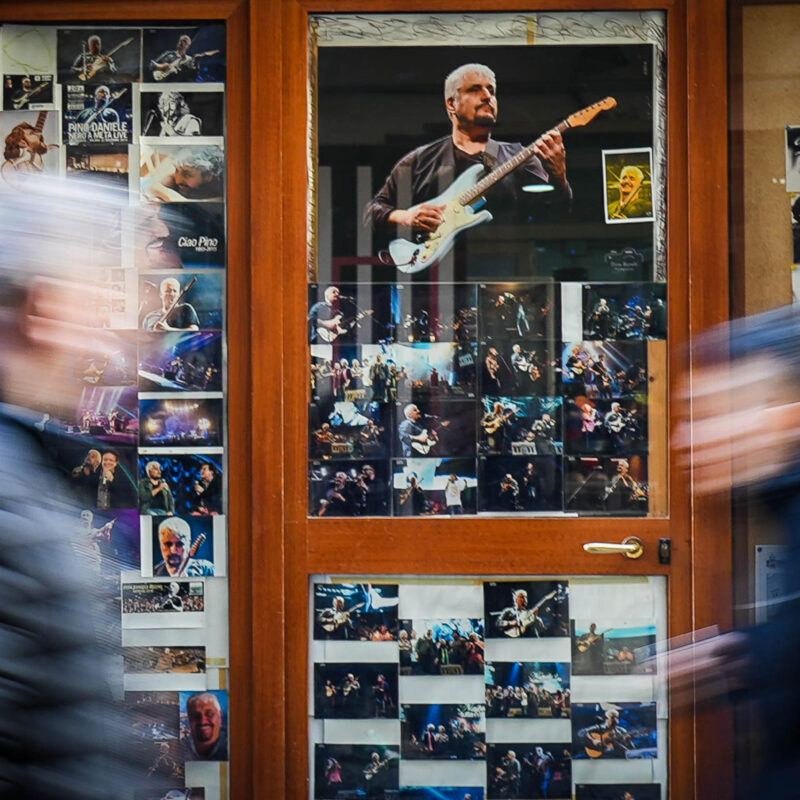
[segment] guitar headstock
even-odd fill
[[[618,104],[614,97],[608,97],[570,115],[566,120],[570,127],[575,127],[584,126],[593,120],[600,112],[614,108]]]

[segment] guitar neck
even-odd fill
[[[48,111],[43,111],[39,113],[36,124],[34,127],[35,131],[41,133],[43,129],[47,117]]]
[[[542,135],[512,158],[494,169],[471,188],[458,196],[458,202],[465,207],[481,196],[499,181],[530,159],[541,142],[545,134]],[[571,126],[567,120],[563,120],[554,128],[561,134]]]

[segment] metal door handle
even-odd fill
[[[588,542],[583,545],[583,549],[587,552],[599,554],[621,554],[631,559],[639,559],[644,553],[644,544],[641,539],[635,536],[628,536],[620,543],[596,542]]]

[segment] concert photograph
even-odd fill
[[[570,664],[551,662],[505,662],[491,661],[486,664],[485,674],[486,682],[486,718],[566,718],[570,716]]]
[[[432,397],[418,403],[397,404],[395,411],[395,421],[396,429],[394,454],[406,458],[425,456],[438,457],[474,456],[476,445],[475,439],[476,425],[476,404],[472,401],[436,398]]]
[[[487,800],[503,800],[507,798],[518,798],[523,800],[558,799],[562,798],[572,800],[572,760],[569,742],[560,743],[535,741],[489,744],[487,756]]]
[[[80,145],[66,145],[66,175],[69,180],[83,182],[88,186],[123,192],[128,192],[129,176],[129,148],[127,144],[82,144]]]
[[[140,581],[127,583],[123,582],[121,600],[123,619],[123,627],[157,627],[163,621],[154,619],[148,615],[159,615],[163,614],[167,617],[178,615],[187,618],[194,614],[198,616],[197,626],[203,626],[201,613],[205,611],[204,582],[183,580],[169,581],[160,581]],[[169,620],[167,625],[184,627],[183,620]],[[137,624],[140,619],[143,624]]]
[[[569,636],[569,585],[567,581],[523,580],[519,581],[493,581],[484,583],[484,614],[487,638],[532,638]]]
[[[448,676],[467,675],[483,675],[485,662],[484,655],[485,648],[483,619],[401,619],[398,637],[401,675],[444,675]]]
[[[57,62],[59,83],[64,84],[90,83],[90,84],[139,82],[141,78],[140,71],[141,47],[141,29],[109,28],[105,27],[96,29],[87,28],[71,29],[61,28],[57,30]]]
[[[53,108],[54,74],[3,74],[3,98],[2,108],[6,110],[26,111],[28,110],[35,111],[47,108]]]
[[[633,783],[595,784],[580,784],[576,785],[576,800],[662,800],[661,784]]]
[[[624,141],[630,150],[653,147],[653,46],[645,44],[616,45],[466,45],[457,47],[392,45],[388,40],[379,46],[320,47],[316,54],[317,170],[329,168],[334,178],[317,200],[316,219],[334,219],[317,251],[330,254],[318,264],[317,280],[344,273],[348,280],[369,270],[368,280],[425,282],[494,281],[500,273],[510,281],[534,278],[562,280],[615,279],[619,275],[604,265],[608,251],[634,247],[646,255],[641,266],[625,276],[638,281],[653,273],[653,223],[614,226],[606,225],[601,153]],[[472,126],[459,148],[452,145],[456,122],[455,91],[468,77],[456,69],[474,63],[487,66],[487,76],[478,75],[492,86],[492,101],[481,107],[479,124]],[[544,140],[549,158],[518,159],[516,169],[507,162]],[[341,132],[341,97],[347,97],[348,134]],[[535,76],[548,75],[546,96],[538,90]],[[366,203],[356,203],[365,181],[369,180]],[[576,97],[573,76],[582,75],[581,90]],[[488,131],[497,146],[481,147]],[[415,113],[398,116],[397,108],[413,108]],[[558,125],[557,138],[545,135]],[[450,97],[442,98],[446,78]]]
[[[139,275],[139,328],[143,331],[168,332],[188,332],[202,330],[222,330],[224,297],[223,286],[224,273],[214,270],[196,273],[183,272],[172,275],[157,274]]]
[[[398,366],[396,374],[392,369],[393,363],[388,363],[390,392],[398,402],[408,402],[430,397],[459,398],[474,397],[476,389],[477,344],[473,343],[450,342],[446,343],[422,343],[410,345],[395,344],[391,349],[394,363]]]
[[[170,391],[219,392],[222,388],[222,333],[213,331],[190,333],[141,333],[139,339],[138,372],[138,385],[141,392]]]
[[[159,740],[143,739],[134,743],[131,754],[135,767],[148,783],[155,787],[159,787],[166,791],[166,786],[183,785],[185,774],[185,763],[180,741],[176,738]],[[164,799],[162,794],[157,800]]]
[[[314,584],[314,640],[391,641],[398,636],[398,584],[321,584]]]
[[[223,203],[225,198],[225,154],[221,144],[175,143],[139,144],[139,189],[142,201],[171,203],[202,202]]]
[[[658,757],[656,702],[633,703],[627,702],[614,703],[604,702],[600,703],[574,703],[572,720],[573,758],[578,759],[653,759]]]
[[[143,573],[149,572],[153,577],[176,578],[206,577],[215,575],[214,540],[214,527],[212,518],[195,516],[189,517],[167,516],[157,517],[141,516],[142,535],[150,538],[152,561],[148,564],[143,564]]]
[[[620,515],[645,516],[648,510],[648,495],[647,460],[645,456],[632,455],[620,458],[598,457],[569,457],[564,459],[565,479],[565,511],[581,511],[587,514],[612,512]]]
[[[477,293],[475,285],[465,284],[397,284],[392,287],[391,308],[396,341],[411,344],[445,342],[473,343],[478,339]]]
[[[666,339],[668,318],[667,307],[667,283],[622,283],[584,284],[583,289],[583,340],[649,340]]]
[[[61,436],[52,443],[60,467],[66,476],[77,501],[86,509],[108,510],[133,509],[137,508],[136,447],[128,444],[114,444],[80,436]]]
[[[489,456],[479,457],[480,481],[480,511],[487,512],[510,513],[561,511],[563,507],[562,484],[562,460],[560,456]]]
[[[646,658],[654,654],[656,638],[656,627],[651,624],[636,625],[622,622],[617,627],[604,621],[571,620],[572,671],[574,675],[608,675],[651,674],[656,672],[656,660]]]
[[[193,397],[178,397],[139,400],[140,432],[140,443],[142,447],[220,447],[223,443],[223,398]]]
[[[71,411],[55,412],[44,415],[40,423],[41,429],[45,431],[57,430],[68,436],[80,437],[81,441],[88,445],[92,443],[102,448],[103,443],[129,445],[135,444],[138,439],[138,396],[136,386],[110,387],[93,385],[83,388],[76,408]]]
[[[178,739],[178,692],[152,691],[125,692],[124,699],[125,705],[132,719],[132,729],[137,739],[153,741]]]
[[[140,136],[143,140],[151,137],[165,139],[193,137],[219,138],[224,136],[224,107],[225,95],[221,87],[207,87],[213,91],[195,89],[188,91],[156,88],[152,86],[143,86],[140,91]]]
[[[513,283],[481,285],[479,291],[480,315],[480,341],[505,342],[516,340],[542,340],[553,341],[561,339],[561,301],[560,284],[551,281],[534,284]]]
[[[89,567],[93,572],[98,574],[105,580],[113,581],[116,585],[114,590],[118,591],[120,570],[140,570],[141,562],[141,548],[139,515],[135,509],[105,510],[94,508],[83,508],[74,521],[73,537],[80,545]]]
[[[474,458],[414,458],[393,460],[392,492],[394,515],[398,516],[475,514],[477,510],[477,476]]]
[[[390,455],[394,408],[393,404],[363,401],[352,402],[328,399],[309,404],[310,458],[325,461],[345,459],[388,459]]]
[[[626,397],[618,399],[589,399],[583,395],[567,400],[565,407],[565,422],[564,447],[567,454],[625,455],[647,453],[649,444],[647,432],[647,404],[637,399]]]
[[[137,342],[135,333],[128,331],[103,331],[98,337],[97,341],[91,342],[82,352],[76,353],[73,370],[75,379],[89,386],[102,386],[115,387],[136,385]]]
[[[206,652],[205,647],[182,647],[142,646],[140,647],[126,647],[122,649],[123,661],[123,673],[128,674],[140,674],[144,673],[165,674],[169,673],[186,674],[206,673]]]
[[[480,431],[479,452],[483,454],[531,456],[541,455],[561,455],[563,447],[562,420],[562,409],[563,401],[561,397],[550,397],[546,398],[494,396],[481,397],[482,415],[480,421]]]
[[[309,303],[308,322],[309,340],[311,344],[368,344],[389,343],[394,340],[394,329],[391,318],[391,295],[392,287],[387,285],[311,284],[309,288]]]
[[[400,710],[401,732],[401,754],[404,759],[415,760],[483,760],[486,756],[485,727],[486,723],[483,703],[467,703],[463,704],[401,704]]]
[[[223,454],[160,454],[156,455],[144,455],[139,457],[139,510],[144,515],[167,516],[171,508],[172,513],[183,516],[215,516],[223,513]]]
[[[553,397],[561,394],[561,367],[559,359],[559,347],[557,343],[551,342],[518,339],[512,338],[482,344],[478,351],[481,364],[480,376],[480,390],[483,395],[499,394],[513,396],[538,396]]]
[[[382,663],[361,662],[357,663],[314,663],[314,718],[319,719],[366,719],[375,718],[398,719],[398,663]]]
[[[129,211],[133,219],[128,224],[133,240],[132,245],[134,266],[140,270],[191,270],[203,268],[226,268],[226,256],[225,206],[221,203],[204,203],[200,204],[151,202],[139,204]]]
[[[357,461],[347,460],[313,461],[309,463],[309,516],[326,517],[388,516],[390,509],[390,469],[388,461],[380,460]]]
[[[636,394],[646,394],[648,390],[647,357],[647,345],[642,342],[586,342],[568,342],[563,346],[561,366],[564,394],[575,398],[581,396],[600,399],[619,398]]]
[[[432,786],[406,786],[399,789],[398,800],[485,800],[484,787],[454,787]]]
[[[403,369],[396,362],[393,345],[385,343],[379,344],[318,344],[310,344],[311,370],[310,378],[312,399],[356,402],[361,401],[381,403],[396,401],[399,376]]]
[[[198,26],[144,28],[143,33],[143,82],[186,83],[224,83],[226,78],[226,40],[224,24],[209,24]]]
[[[397,795],[399,784],[399,764],[400,756],[397,745],[361,744],[316,744],[314,755],[314,778],[313,797],[317,800],[342,800],[347,797],[356,798],[369,798],[373,800],[389,800]]]

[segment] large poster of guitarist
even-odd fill
[[[115,83],[136,82],[140,81],[141,30],[117,28],[76,28],[72,29],[59,29],[57,33],[57,57],[59,82],[63,84],[93,82],[111,82]]]
[[[615,45],[539,44],[535,47],[466,45],[458,46],[400,46],[318,47],[317,56],[319,166],[332,168],[336,177],[329,192],[320,193],[318,216],[351,221],[320,232],[320,251],[344,258],[364,255],[363,241],[370,241],[374,279],[479,280],[554,277],[559,280],[614,276],[603,257],[610,250],[633,247],[645,254],[638,278],[653,275],[653,229],[648,223],[616,236],[605,224],[605,203],[597,181],[602,173],[602,151],[621,147],[652,148],[654,139],[653,90],[654,47],[646,44]],[[362,220],[357,220],[352,201],[357,187],[363,193],[364,154],[367,153],[371,194],[361,206]],[[348,130],[363,134],[341,136],[342,98],[347,98]],[[330,276],[331,263],[318,263],[317,280]]]
[[[656,702],[632,703],[605,703],[575,703],[572,707],[573,755],[574,759],[642,759],[658,757],[658,740]]]

